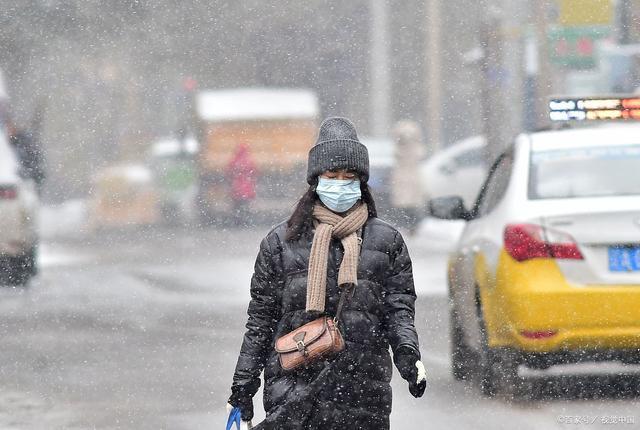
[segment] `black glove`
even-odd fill
[[[241,412],[241,417],[242,421],[251,421],[254,415],[252,396],[248,395],[242,388],[243,387],[235,386],[232,389],[232,394],[229,399],[228,403],[235,407],[240,408]]]
[[[402,377],[404,379],[409,383],[409,390],[412,395],[417,398],[421,397],[423,395],[426,388],[426,379],[422,379],[419,383],[417,382],[418,374],[418,369],[415,364],[420,360],[420,356],[418,352],[408,348],[400,348],[394,355],[394,362]]]
[[[409,390],[412,395],[416,398],[422,397],[426,389],[426,379],[422,379],[418,384],[415,380],[413,382],[409,382]]]

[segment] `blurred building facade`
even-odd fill
[[[344,115],[353,118],[364,135],[372,131],[371,98],[371,4],[371,0],[324,0],[265,2],[258,0],[219,0],[102,2],[98,0],[26,0],[0,11],[0,65],[6,74],[13,110],[19,123],[28,124],[38,110],[41,114],[41,136],[48,160],[52,200],[86,194],[91,174],[96,168],[117,159],[138,157],[153,138],[178,132],[184,125],[186,107],[194,81],[200,89],[254,86],[310,87],[318,94],[323,115]],[[445,146],[458,139],[485,131],[487,122],[501,122],[496,139],[507,141],[522,128],[525,90],[524,48],[527,37],[535,33],[536,4],[543,3],[544,20],[552,20],[556,1],[459,0],[388,0],[386,41],[389,82],[389,123],[408,118],[421,124],[428,139],[434,115],[440,125],[438,145]],[[428,14],[435,1],[440,9],[439,40],[440,87],[437,92],[427,78],[430,63]],[[637,25],[629,28],[627,39],[638,39]],[[629,9],[637,14],[638,7],[630,4]],[[440,100],[427,101],[437,93]]]

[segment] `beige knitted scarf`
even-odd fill
[[[368,209],[366,203],[361,203],[344,217],[333,212],[320,204],[314,205],[313,216],[317,224],[310,253],[307,286],[306,310],[323,312],[325,308],[326,285],[329,247],[332,237],[340,239],[344,250],[344,255],[338,271],[338,285],[351,284],[357,284],[357,273],[359,254],[359,246],[357,232],[364,225],[368,218]]]

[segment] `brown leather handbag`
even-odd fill
[[[335,317],[323,316],[312,321],[277,339],[275,343],[275,349],[279,356],[279,360],[283,369],[287,371],[295,370],[301,367],[305,367],[313,363],[329,357],[345,349],[345,343],[338,327],[339,318],[343,307],[348,290],[354,290],[354,286],[344,285]]]

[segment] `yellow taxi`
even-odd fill
[[[460,197],[447,197],[431,200],[431,214],[442,219],[465,219],[466,224],[455,250],[450,256],[448,268],[453,376],[463,380],[476,373],[484,394],[490,395],[517,387],[519,365],[542,369],[557,364],[586,361],[618,360],[627,363],[640,363],[640,126],[630,121],[607,122],[586,126],[523,134],[492,165],[473,208],[466,210]],[[626,119],[640,117],[640,98],[560,99],[551,102],[551,120]]]

